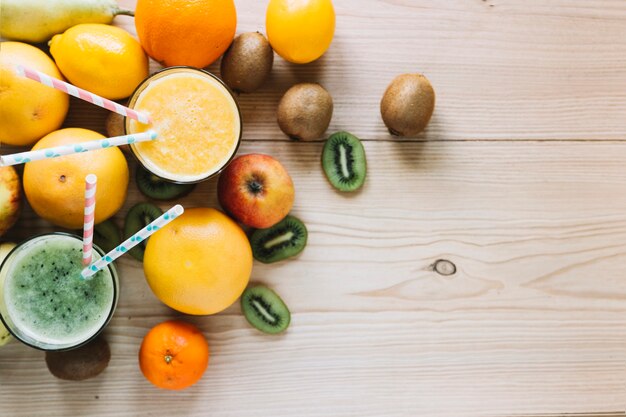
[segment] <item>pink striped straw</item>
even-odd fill
[[[129,108],[107,99],[50,76],[41,72],[20,65],[16,65],[17,71],[20,76],[25,77],[61,91],[78,98],[137,121],[144,124],[150,123],[150,119],[146,114],[137,112]]]
[[[94,228],[95,212],[96,200],[95,196],[96,192],[97,176],[93,174],[88,174],[85,179],[86,184],[85,191],[84,223],[83,234],[83,266],[89,266],[92,261],[92,252]]]

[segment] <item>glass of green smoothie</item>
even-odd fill
[[[101,332],[111,319],[117,303],[119,284],[116,270],[112,263],[88,280],[83,280],[80,275],[82,268],[82,238],[71,234],[57,232],[34,237],[22,243],[11,251],[0,266],[0,318],[8,330],[20,341],[32,347],[43,350],[55,351],[72,349],[85,344]],[[104,251],[93,245],[93,262],[104,255]]]

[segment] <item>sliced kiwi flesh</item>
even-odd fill
[[[334,134],[329,137],[324,146],[322,154],[322,166],[326,176],[333,187],[342,192],[352,192],[361,188],[365,181],[367,168],[365,150],[360,140],[355,136],[345,131],[341,131]]]
[[[288,308],[278,294],[269,288],[261,285],[255,285],[247,288],[241,296],[241,307],[245,317],[250,324],[257,329],[265,333],[272,334],[277,334],[286,330],[290,323],[291,316]]]
[[[129,210],[126,217],[124,227],[124,236],[128,238],[163,214],[163,211],[158,207],[150,203],[138,203]],[[143,262],[144,253],[148,239],[146,239],[127,252],[136,259]]]
[[[94,226],[93,243],[106,253],[108,253],[121,243],[121,232],[112,219],[109,219]]]
[[[136,174],[136,182],[139,189],[143,194],[150,198],[157,200],[171,200],[185,195],[191,192],[194,188],[196,184],[177,184],[166,181],[151,173],[142,168],[138,168]]]
[[[258,229],[254,231],[250,237],[250,240],[254,258],[263,263],[273,263],[298,255],[306,246],[308,234],[307,229],[303,222],[292,215],[288,215],[281,221],[272,227],[265,229]]]

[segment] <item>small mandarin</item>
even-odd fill
[[[145,336],[139,349],[139,366],[146,379],[159,388],[174,390],[180,390],[191,386],[200,379],[208,366],[209,358],[209,349],[208,344],[203,334],[196,326],[182,321],[170,320],[154,326]]]

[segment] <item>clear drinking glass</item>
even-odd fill
[[[150,76],[139,85],[129,100],[128,107],[140,112],[147,112],[151,119],[151,125],[145,125],[126,117],[124,125],[126,135],[153,129],[160,135],[154,142],[130,144],[130,149],[141,165],[148,171],[159,178],[175,183],[183,184],[200,182],[219,174],[230,162],[234,157],[240,144],[242,135],[242,121],[240,109],[233,93],[218,77],[204,70],[183,66],[166,68]],[[193,174],[181,174],[182,169],[193,165],[205,168]],[[225,118],[232,119],[231,130],[225,131],[220,123]],[[179,158],[174,166],[166,167],[170,160],[174,161]],[[189,151],[195,147],[200,149],[196,152]],[[178,155],[185,153],[186,159]],[[171,126],[180,126],[176,130]],[[187,82],[194,85],[183,85]]]
[[[117,272],[112,262],[91,280],[84,280],[79,276],[82,269],[82,238],[71,234],[56,232],[30,238],[13,249],[0,265],[0,318],[6,327],[15,338],[29,346],[42,350],[55,351],[67,350],[82,346],[97,336],[108,324],[115,310],[118,301],[119,285]],[[104,251],[93,245],[94,260],[104,255]]]

